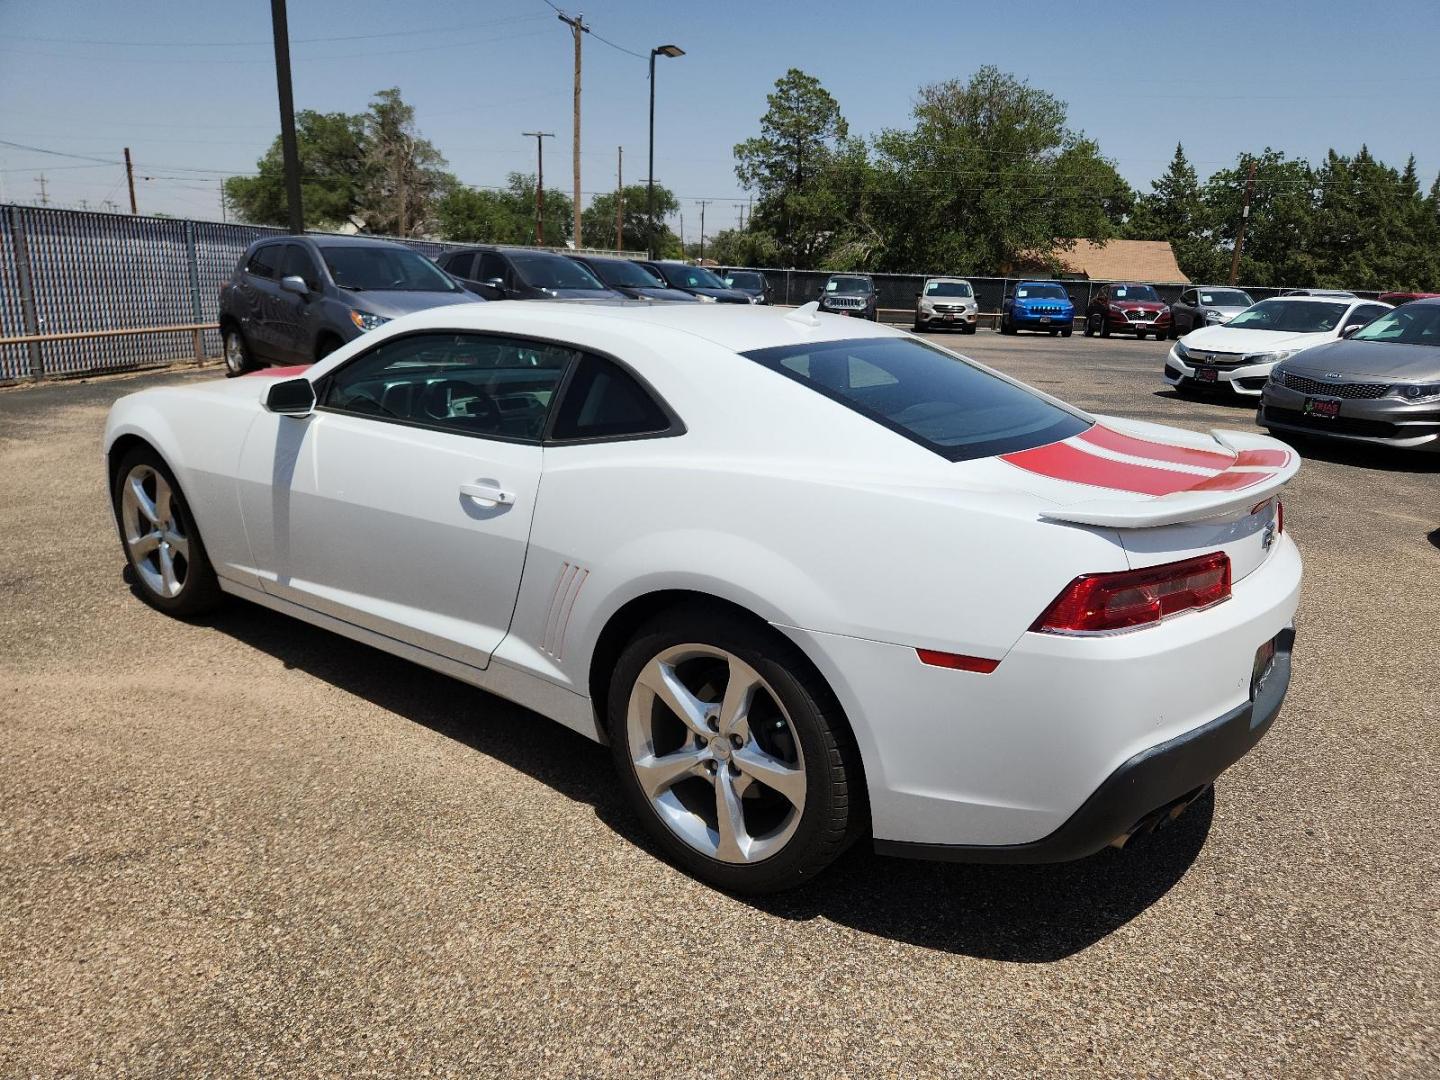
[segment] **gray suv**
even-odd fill
[[[267,364],[311,364],[345,343],[398,316],[436,306],[480,301],[424,256],[402,245],[368,238],[328,236],[287,236],[263,239],[252,243],[219,293],[219,317],[227,376],[239,375]]]

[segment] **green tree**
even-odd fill
[[[1205,213],[1220,250],[1226,277],[1242,213],[1247,176],[1252,162],[1256,165],[1256,176],[1239,275],[1239,283],[1270,287],[1315,285],[1320,264],[1313,247],[1315,216],[1315,176],[1310,164],[1268,147],[1258,155],[1241,154],[1234,169],[1221,170],[1210,177],[1204,188]]]
[[[454,188],[437,201],[435,215],[438,232],[443,239],[463,242],[529,245],[535,242],[535,174],[510,173],[505,188],[498,190]],[[565,247],[570,236],[572,219],[572,201],[567,195],[553,189],[546,189],[543,202],[545,247]]]
[[[651,225],[647,215],[647,185],[634,183],[623,188],[623,214],[622,223],[623,251],[648,251],[648,238]],[[611,249],[615,247],[616,204],[617,200],[615,192],[598,195],[582,213],[582,238],[584,247]],[[679,202],[670,190],[657,184],[654,189],[655,218],[653,223],[658,249],[668,248],[673,238],[664,220],[679,210]]]
[[[1182,271],[1193,280],[1215,280],[1223,271],[1224,254],[1217,249],[1210,233],[1201,184],[1181,145],[1177,143],[1175,153],[1165,173],[1152,182],[1150,192],[1138,196],[1133,211],[1125,225],[1125,234],[1132,239],[1161,240],[1170,242]]]
[[[849,133],[837,101],[816,78],[793,67],[776,82],[774,91],[767,96],[767,110],[760,120],[761,135],[735,145],[736,175],[745,188],[758,194],[753,214],[756,227],[775,236],[784,262],[799,267],[814,267],[836,231],[834,189],[823,181],[839,148]]]
[[[457,185],[454,176],[445,170],[446,161],[437,149],[416,131],[413,107],[404,102],[399,89],[394,87],[377,92],[364,119],[367,182],[360,206],[368,231],[395,236],[422,235],[431,229],[436,202]]]
[[[307,225],[330,229],[350,221],[357,215],[367,178],[364,117],[337,112],[323,113],[305,109],[296,115],[296,133],[301,170],[301,194]],[[258,162],[256,177],[232,176],[223,182],[226,202],[242,220],[256,224],[285,225],[288,220],[281,141],[278,135]]]
[[[1132,207],[1133,193],[1093,141],[1067,128],[1067,106],[1060,99],[987,65],[966,82],[951,80],[920,88],[911,130],[886,130],[876,139],[877,211],[888,246],[881,268],[888,270],[1002,272],[1024,255],[1058,255],[1075,238],[1105,240]]]

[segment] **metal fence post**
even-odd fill
[[[8,217],[16,264],[16,278],[21,300],[22,325],[25,335],[36,335],[40,333],[36,310],[28,246],[17,208],[11,205],[4,208]],[[26,345],[29,356],[29,377],[34,380],[44,378],[44,371],[42,345],[38,342],[30,342]]]
[[[186,220],[186,242],[192,312],[192,323],[199,324],[202,320],[197,246],[194,220]],[[203,332],[197,329],[192,331],[192,341],[195,361],[198,366],[205,361],[205,351],[203,341]]]

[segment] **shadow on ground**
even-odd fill
[[[865,932],[920,946],[984,958],[1021,962],[1051,962],[1082,950],[1131,920],[1164,895],[1183,875],[1205,843],[1213,812],[1213,795],[1205,795],[1167,829],[1136,842],[1140,850],[1106,851],[1080,862],[1047,866],[985,866],[935,863],[878,857],[863,843],[856,846],[812,886],[790,893],[745,901],[773,916],[799,921],[822,918]],[[622,800],[606,749],[530,711],[426,669],[254,605],[232,600],[203,624],[302,671],[518,769],[569,798],[588,804],[620,837],[660,857]]]

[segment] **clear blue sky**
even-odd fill
[[[1327,0],[1137,4],[1010,2],[903,3],[589,0],[582,8],[595,33],[643,55],[654,44],[677,42],[689,55],[658,62],[656,177],[681,196],[687,235],[698,229],[698,198],[717,200],[707,211],[707,232],[734,223],[742,192],[734,176],[731,147],[754,133],[772,82],[792,65],[818,76],[837,98],[855,133],[906,125],[916,86],[995,64],[1068,101],[1071,125],[1093,136],[1130,182],[1143,188],[1166,166],[1178,138],[1203,176],[1266,144],[1315,161],[1330,147],[1349,154],[1363,144],[1397,167],[1413,151],[1427,187],[1440,167],[1439,71],[1440,3],[1403,0],[1367,7]],[[140,210],[218,218],[217,176],[250,169],[278,130],[268,0],[0,0],[0,139],[113,161],[128,144],[138,167]],[[543,0],[352,0],[346,3],[290,0],[296,108],[361,112],[375,90],[397,84],[417,110],[417,123],[469,185],[500,184],[510,170],[533,170],[535,146],[520,131],[547,129],[546,185],[570,189],[571,45],[569,32]],[[627,179],[644,177],[647,93],[644,61],[591,37],[585,39],[583,191],[614,188],[616,146],[625,146]],[[35,202],[42,170],[53,205],[125,203],[123,169],[0,146],[0,181],[6,201]]]

